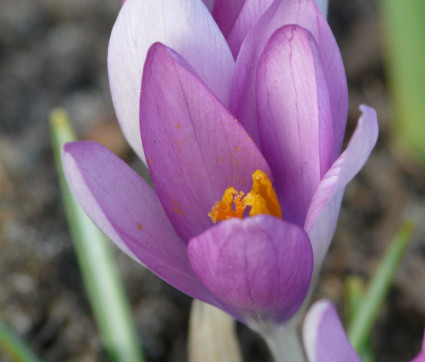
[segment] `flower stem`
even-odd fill
[[[234,319],[226,313],[210,305],[195,299],[193,300],[190,315],[188,345],[188,362],[218,362],[222,361],[231,362],[242,362],[242,356],[236,332]]]
[[[305,362],[306,360],[304,352],[297,329],[291,326],[282,326],[272,330],[271,333],[263,334],[263,336],[274,358],[275,362]]]

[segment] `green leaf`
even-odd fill
[[[109,241],[105,237],[86,215],[74,197],[68,185],[62,168],[61,153],[62,148],[65,143],[76,140],[76,136],[65,111],[59,109],[52,111],[50,122],[53,148],[57,171],[68,223],[76,254],[84,284],[105,349],[112,361],[126,361],[133,362],[144,361],[135,327],[131,317],[129,304],[125,296],[125,292],[116,267]]]
[[[391,242],[380,264],[376,270],[369,285],[367,292],[360,305],[356,308],[356,312],[348,329],[348,337],[354,348],[359,354],[363,351],[369,338],[372,327],[378,315],[378,312],[387,294],[402,256],[413,232],[413,224],[410,222],[405,222],[400,229]]]
[[[350,326],[364,298],[366,288],[365,284],[361,278],[357,276],[348,276],[345,281],[345,305],[344,303],[345,311],[345,322],[346,326]]]
[[[357,276],[348,276],[345,281],[345,318],[346,326],[349,327],[353,321],[355,317],[357,312],[363,301],[366,293],[366,288],[365,284],[361,278]],[[375,358],[374,357],[370,338],[365,343],[364,347],[358,352],[363,362],[374,362]]]
[[[8,325],[1,320],[0,321],[0,345],[4,350],[14,361],[19,362],[38,362],[40,361],[26,345],[19,337],[16,333],[12,331]]]
[[[424,64],[425,54],[425,0],[410,0],[406,1],[394,0],[381,0],[381,11],[384,28],[385,52],[386,67],[390,83],[390,89],[395,116],[395,123],[392,132],[395,142],[400,146],[402,150],[415,158],[425,161],[425,68]]]

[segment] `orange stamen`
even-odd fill
[[[238,192],[233,186],[225,190],[222,200],[217,202],[212,208],[211,212],[208,215],[214,223],[221,220],[225,220],[236,217],[239,218],[243,218],[246,208],[250,206],[249,216],[254,216],[260,214],[266,214],[281,217],[281,208],[278,199],[271,182],[266,173],[260,170],[256,170],[252,175],[253,183],[251,191],[247,194],[242,191]]]

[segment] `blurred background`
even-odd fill
[[[64,215],[50,143],[48,117],[52,108],[60,106],[68,111],[80,138],[96,140],[123,158],[137,170],[141,169],[140,163],[123,138],[116,122],[108,86],[106,59],[109,35],[121,4],[119,0],[0,0],[0,317],[18,333],[44,361],[90,361],[106,359],[83,287]],[[367,281],[385,250],[391,238],[406,217],[416,220],[418,224],[372,335],[372,345],[378,361],[407,361],[419,352],[425,319],[425,164],[413,152],[397,146],[401,127],[394,96],[397,78],[391,75],[391,52],[388,46],[389,31],[383,25],[384,8],[375,0],[330,1],[329,21],[340,46],[347,73],[350,98],[347,135],[351,134],[359,115],[358,104],[365,103],[377,109],[380,126],[380,136],[378,144],[364,169],[347,187],[336,235],[324,267],[316,298],[329,298],[337,304],[342,316],[344,281],[348,275],[357,275]],[[114,248],[119,269],[124,281],[147,361],[185,361],[190,299],[167,285]],[[237,328],[248,361],[269,360],[266,348],[254,334],[242,326]],[[0,360],[9,361],[0,349]]]

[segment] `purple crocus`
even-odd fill
[[[347,90],[345,74],[339,50],[327,22],[313,0],[282,0],[208,1],[206,5],[200,0],[125,0],[112,33],[108,57],[111,92],[120,125],[131,146],[147,165],[155,187],[155,191],[122,161],[97,143],[78,142],[65,145],[63,156],[66,174],[73,192],[88,215],[119,247],[171,285],[191,296],[221,308],[253,328],[264,332],[291,318],[305,300],[307,292],[312,289],[311,277],[316,278],[334,232],[344,188],[365,163],[376,141],[378,131],[375,110],[361,105],[362,115],[345,151],[339,155],[344,135],[347,110]]]
[[[309,362],[322,362],[335,361],[360,362],[361,360],[351,345],[349,341],[339,318],[336,310],[332,303],[326,300],[322,300],[315,303],[308,312],[304,321],[303,328],[303,340],[307,356]],[[425,362],[425,333],[421,352],[411,362]]]
[[[361,360],[351,345],[346,335],[336,310],[332,303],[326,300],[322,300],[317,302],[311,307],[306,316],[303,327],[303,340],[306,352],[309,362],[345,361],[346,362],[360,362]]]

